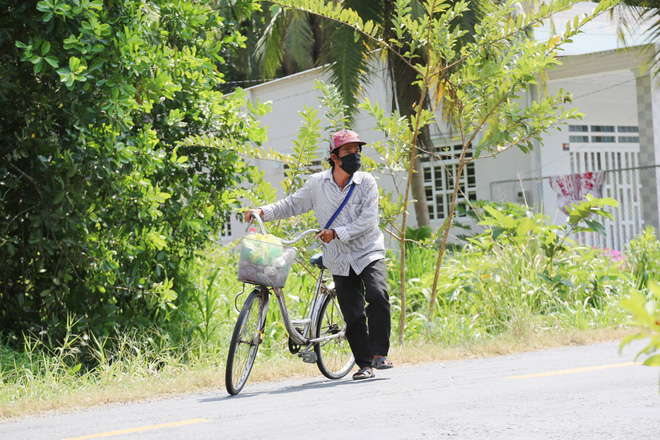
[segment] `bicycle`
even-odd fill
[[[339,379],[347,375],[355,364],[354,358],[345,336],[346,326],[336,298],[333,282],[326,282],[326,269],[323,265],[321,253],[311,256],[310,263],[320,270],[309,307],[307,317],[299,319],[291,319],[287,307],[283,289],[285,283],[281,281],[281,287],[274,287],[263,281],[247,280],[255,286],[244,302],[235,326],[229,347],[225,378],[226,388],[230,395],[237,395],[243,388],[248,378],[255,360],[259,346],[263,340],[267,313],[271,295],[275,295],[284,325],[289,337],[289,349],[292,354],[297,354],[305,363],[316,363],[322,374],[329,379]],[[306,236],[317,233],[317,230],[307,230],[290,240],[281,240],[282,245],[290,245],[296,243]],[[263,234],[267,231],[260,217],[255,213],[252,219],[256,218]]]

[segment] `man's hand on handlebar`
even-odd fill
[[[322,229],[314,238],[321,239],[325,244],[338,237],[337,236],[336,233],[334,229]]]
[[[245,213],[244,218],[246,222],[250,222],[252,220],[253,214],[254,213],[256,213],[260,218],[263,217],[263,210],[259,208],[255,209],[248,209]]]
[[[320,240],[325,243],[328,243],[334,239],[338,238],[336,231],[333,229],[322,229],[316,234],[315,238]],[[264,214],[261,208],[245,210],[244,219],[248,223],[252,221],[254,216],[257,215],[262,218]],[[312,232],[311,230],[306,232]]]

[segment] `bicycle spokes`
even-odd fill
[[[252,337],[249,337],[249,335],[246,335],[246,337],[241,339],[238,344],[247,344],[251,346],[257,346],[263,341],[264,335],[262,332],[257,331],[255,332],[254,332]]]

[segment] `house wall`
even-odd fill
[[[614,146],[639,151],[639,144],[621,143],[612,144],[574,143],[569,142],[569,136],[576,133],[570,133],[568,125],[585,125],[589,126],[600,125],[629,126],[638,126],[637,115],[636,86],[634,73],[630,69],[556,80],[548,82],[548,93],[556,93],[560,88],[573,94],[573,101],[571,105],[584,115],[582,120],[570,120],[566,125],[562,125],[559,131],[553,131],[548,135],[544,137],[544,145],[542,149],[542,166],[541,175],[546,176],[566,174],[571,173],[570,158],[571,152],[575,152],[606,148]],[[569,150],[565,151],[562,146],[568,143]],[[584,133],[589,136],[594,133]]]

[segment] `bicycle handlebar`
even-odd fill
[[[282,244],[290,245],[295,243],[299,241],[306,236],[313,234],[316,234],[320,231],[317,229],[309,229],[292,238],[291,240],[281,240]],[[267,230],[261,218],[256,212],[251,212],[251,220],[247,229],[249,230],[250,225],[254,222],[255,217],[257,221],[263,234],[267,234]]]
[[[307,235],[316,234],[320,231],[316,229],[310,229],[303,232],[290,240],[281,240],[283,244],[293,244],[299,241]]]
[[[250,227],[254,222],[255,217],[256,218],[261,230],[263,234],[264,234],[268,233],[262,220],[255,210],[251,214],[251,219],[247,226],[246,231],[248,231]]]

